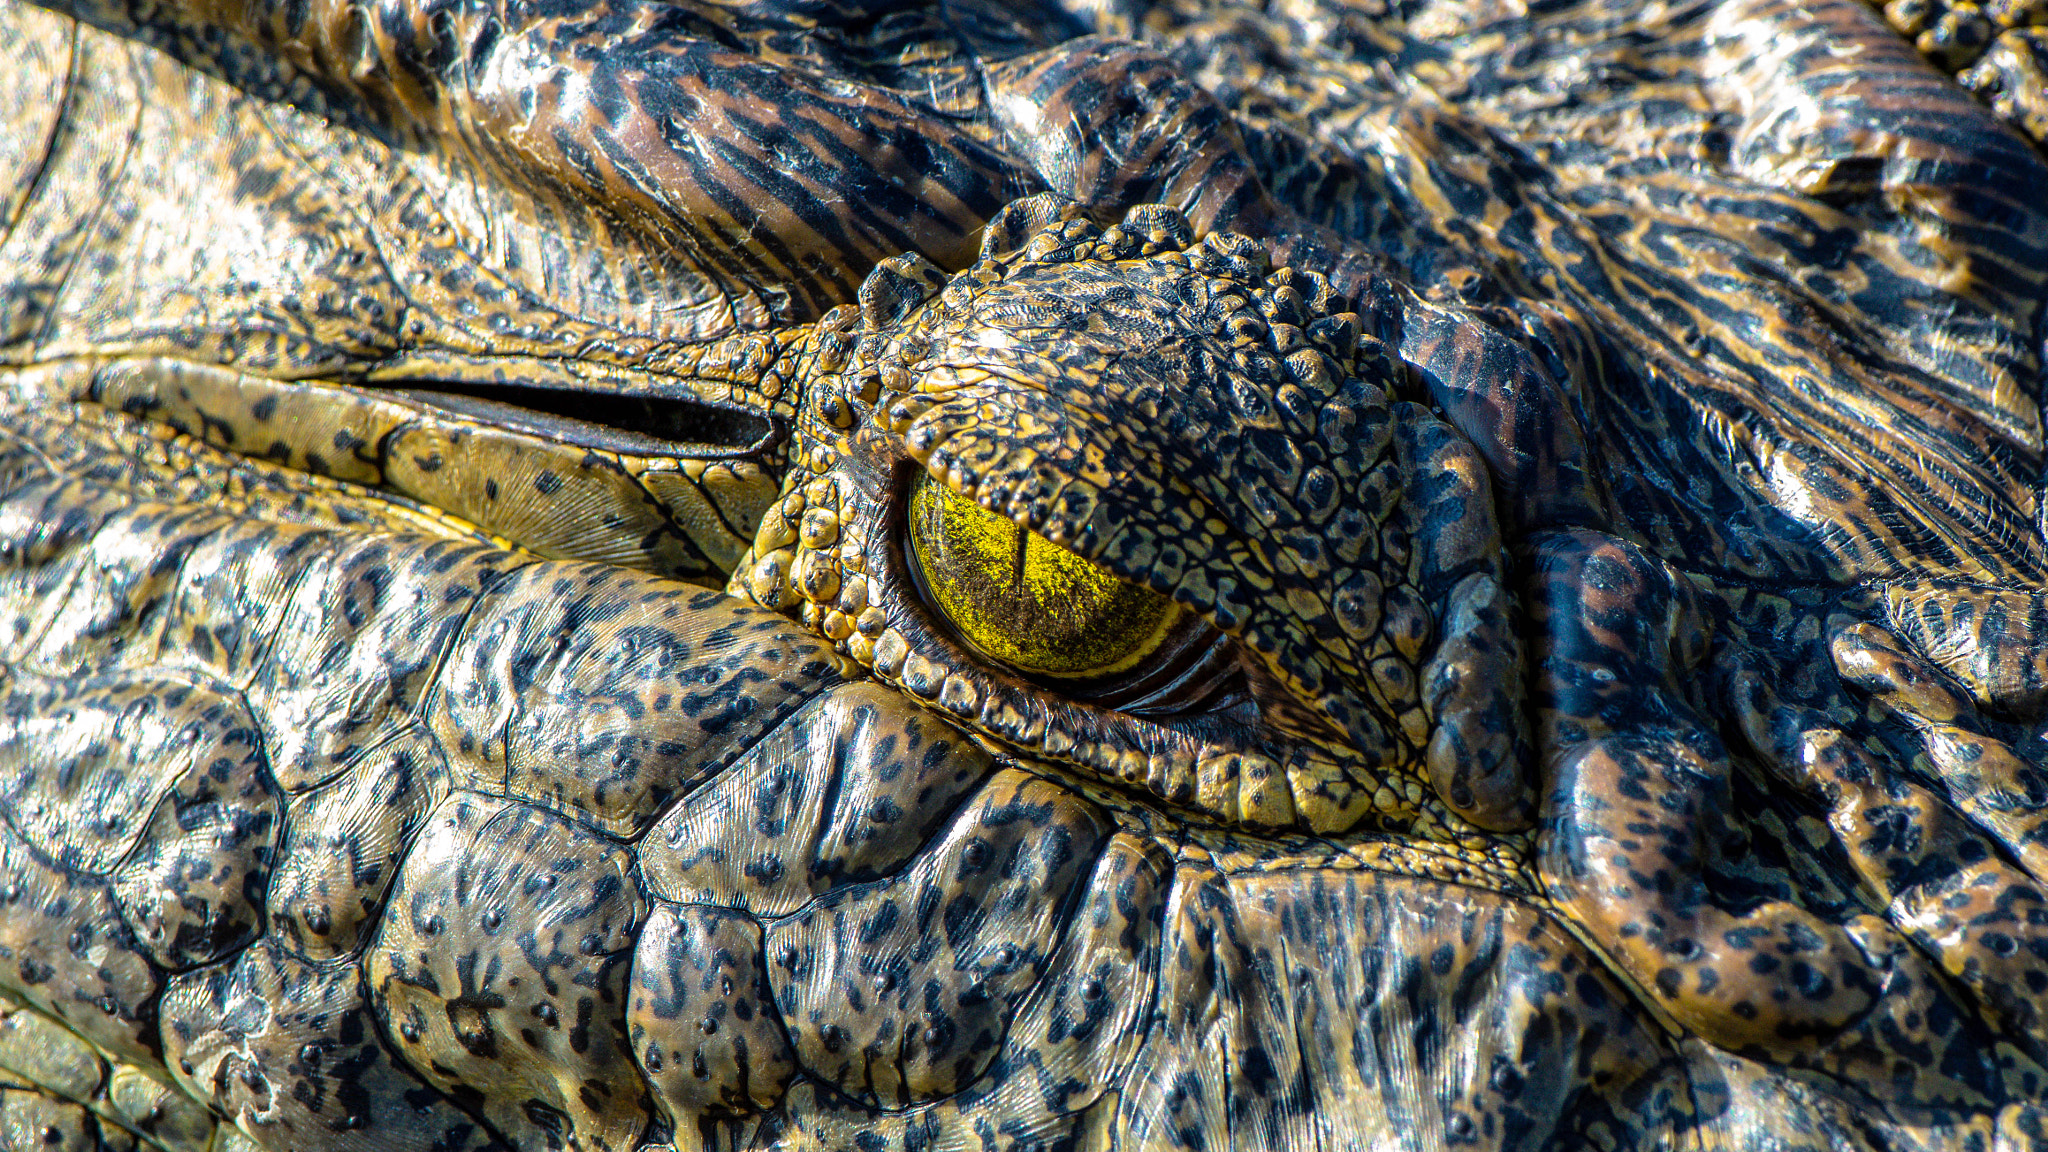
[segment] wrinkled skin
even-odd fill
[[[2048,802],[2040,382],[2048,232],[2039,6],[1827,3],[1559,4],[996,5],[55,0],[0,10],[0,740],[0,1145],[10,1148],[2028,1148],[2048,1124]],[[1129,710],[986,659],[919,589],[903,509],[920,475],[1177,604],[1227,652],[1228,704]]]

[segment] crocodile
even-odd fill
[[[2048,1141],[2048,523],[2039,401],[2048,274],[2048,4],[1848,0],[1277,0],[1256,8],[1199,0],[10,0],[0,11],[0,997],[0,1146],[62,1150],[1754,1148],[2031,1148]]]

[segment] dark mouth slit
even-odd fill
[[[690,456],[751,454],[771,446],[778,434],[774,422],[759,413],[682,398],[561,389],[509,384],[473,384],[432,380],[402,391],[413,400],[471,418],[589,447],[638,455]]]

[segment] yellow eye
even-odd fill
[[[909,529],[915,568],[930,601],[962,638],[985,655],[1036,677],[1091,679],[1125,673],[1162,647],[1181,621],[1182,609],[1167,598],[1132,584],[1003,517],[986,510],[921,472],[911,494]]]

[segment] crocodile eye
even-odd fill
[[[913,570],[928,603],[961,639],[985,656],[1036,679],[1093,680],[1125,674],[1161,650],[1183,622],[1184,610],[1165,597],[1127,582],[1100,567],[964,497],[920,471],[910,492],[909,525]]]
[[[1253,715],[1244,664],[1234,642],[1201,617],[972,502],[920,471],[910,491],[907,533],[910,582],[942,627],[972,652],[1064,696],[1136,716]]]

